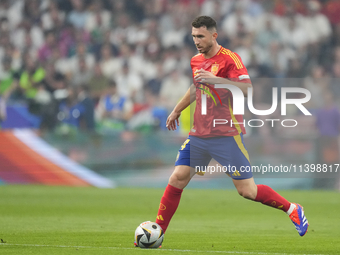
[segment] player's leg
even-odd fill
[[[195,174],[194,169],[189,166],[183,165],[176,166],[174,171],[170,177],[168,184],[161,199],[156,221],[162,228],[164,232],[166,231],[171,219],[176,211],[178,207],[183,189],[185,188],[191,179]]]
[[[245,169],[251,169],[248,153],[244,145],[242,134],[241,135],[234,137],[235,144],[233,152],[233,160],[232,165],[236,165],[239,170],[240,168],[240,175],[232,174],[233,182],[239,194],[248,199],[258,202],[260,202],[265,205],[279,209],[287,213],[294,224],[301,237],[306,234],[308,227],[308,221],[304,215],[303,209],[300,205],[296,204],[290,202],[275,191],[270,187],[266,185],[256,185],[250,170],[248,174],[246,170],[244,174]],[[237,146],[239,150],[236,149]]]
[[[304,215],[302,207],[297,204],[291,203],[267,185],[256,185],[253,178],[250,165],[249,156],[244,144],[242,134],[236,136],[223,138],[221,141],[215,142],[217,150],[212,150],[213,156],[222,166],[231,166],[229,174],[230,175],[237,190],[240,195],[248,199],[282,210],[288,214],[296,227],[300,235],[302,236],[307,232],[308,222]]]
[[[170,176],[168,184],[161,199],[156,221],[162,228],[165,233],[172,217],[176,211],[179,204],[182,192],[196,172],[191,166],[197,164],[201,166],[207,165],[212,157],[204,157],[199,149],[195,146],[191,145],[190,136],[183,144],[180,149],[175,163],[175,169],[171,176]]]
[[[195,170],[191,167],[186,165],[177,165],[179,166],[175,166],[175,168],[172,174],[169,179],[168,185],[170,185],[177,188],[182,190],[187,186],[191,179],[195,174]]]
[[[246,199],[255,200],[257,193],[257,186],[255,183],[253,177],[246,179],[232,179],[235,186],[239,194]]]
[[[299,204],[291,203],[267,185],[256,185],[253,178],[245,179],[234,179],[232,175],[234,184],[239,194],[245,198],[258,202],[260,202],[265,205],[273,207],[281,210],[287,213],[295,226],[300,236],[304,236],[306,234],[308,227],[308,221],[304,214],[303,208]]]
[[[273,207],[282,210],[286,212],[290,209],[291,203],[272,189],[266,185],[256,185],[253,177],[246,179],[238,179],[232,176],[234,184],[239,194],[245,198]]]

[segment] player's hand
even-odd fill
[[[176,130],[177,128],[177,124],[179,127],[179,118],[181,114],[182,113],[178,112],[172,111],[168,117],[166,122],[166,126],[168,129],[169,130]]]
[[[195,81],[203,83],[208,83],[213,84],[215,79],[218,78],[210,72],[205,70],[201,68],[200,70],[195,71]]]

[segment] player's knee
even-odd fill
[[[173,173],[170,177],[169,179],[169,183],[170,185],[180,189],[184,189],[185,187],[188,183],[190,179],[190,177],[184,176],[177,173]]]
[[[244,188],[237,189],[239,194],[240,195],[245,198],[247,199],[254,200],[256,196],[256,191],[255,193],[252,189],[243,187]]]

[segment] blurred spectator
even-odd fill
[[[22,21],[23,17],[24,1],[16,1],[4,0],[0,2],[3,3],[3,14],[5,17],[6,15],[9,22],[9,27],[12,31],[16,29],[17,25]]]
[[[49,5],[47,11],[44,13],[43,13],[41,17],[42,27],[45,30],[53,30],[57,31],[61,29],[63,25],[65,18],[65,12],[59,10],[57,3],[52,1],[49,1]]]
[[[128,32],[127,35],[127,42],[130,44],[138,46],[144,46],[147,40],[150,35],[149,27],[150,21],[142,23],[135,23]]]
[[[121,70],[122,66],[121,60],[117,58],[114,58],[112,54],[112,47],[108,44],[106,44],[101,47],[101,53],[100,64],[101,70],[104,76],[108,78],[112,78],[118,74]]]
[[[6,35],[7,38],[9,34],[9,28],[8,21],[7,17],[1,17],[0,15],[0,30],[1,34]]]
[[[140,23],[145,17],[145,12],[146,4],[144,0],[132,0],[126,2],[126,11],[132,16],[136,23]]]
[[[131,99],[135,102],[142,102],[143,100],[143,81],[140,75],[130,70],[129,66],[126,62],[123,66],[122,71],[116,75],[117,88],[118,94],[122,97]]]
[[[72,85],[76,87],[77,87],[83,84],[88,84],[93,74],[92,73],[92,69],[89,68],[84,57],[79,57],[81,58],[77,58],[79,62],[78,63],[78,67],[72,75]]]
[[[280,16],[289,15],[293,13],[297,13],[300,14],[305,13],[305,6],[303,2],[295,0],[277,0],[279,1],[275,1],[274,6],[275,4],[273,11],[275,14]]]
[[[165,75],[169,74],[170,73],[175,69],[178,68],[179,53],[179,49],[175,47],[172,47],[167,50],[164,51],[163,56],[163,64],[162,69]]]
[[[148,81],[146,88],[152,94],[156,96],[159,96],[160,91],[162,82],[164,77],[163,71],[161,63],[158,63],[157,66],[157,76],[154,78]]]
[[[285,19],[280,16],[276,15],[272,12],[268,6],[266,7],[267,11],[255,19],[254,28],[256,32],[257,33],[261,31],[265,31],[268,30],[268,21],[270,24],[271,28],[275,31],[280,32],[280,31],[283,27],[285,24]]]
[[[310,41],[304,28],[302,22],[298,22],[298,17],[299,16],[295,15],[288,18],[287,19],[288,25],[284,27],[280,30],[281,34],[282,41],[288,46],[292,49],[296,50],[297,52],[299,51],[303,51],[304,49]]]
[[[41,83],[45,77],[45,72],[44,68],[41,67],[37,61],[32,59],[28,54],[25,59],[24,66],[24,70],[20,75],[19,81],[20,89],[27,98],[29,98],[34,99],[38,92],[38,90],[44,90],[44,87],[42,83]]]
[[[324,41],[328,39],[331,34],[331,26],[329,21],[325,15],[321,13],[320,12],[321,8],[321,4],[316,0],[309,0],[307,3],[307,10],[308,10],[307,14],[308,14],[305,19],[304,28],[306,32],[310,42],[315,43],[319,43]]]
[[[160,17],[159,24],[159,32],[162,33],[165,31],[174,29],[174,21],[172,15],[173,17],[175,12],[176,12],[175,8],[175,4],[173,0],[172,4],[168,4],[166,5],[167,11]]]
[[[0,19],[6,19],[7,21],[7,12],[9,8],[9,1],[7,0],[2,0],[4,1],[0,1]]]
[[[88,51],[90,40],[90,35],[87,31],[83,29],[79,29],[75,28],[72,24],[66,23],[64,27],[60,30],[59,36],[59,40],[58,42],[60,46],[61,56],[65,57],[69,57],[74,55],[77,54],[78,49],[79,45],[85,45],[85,50]]]
[[[87,69],[92,69],[94,66],[95,62],[95,58],[93,54],[88,52],[87,47],[87,45],[83,43],[79,43],[77,46],[76,50],[76,55],[72,56],[74,57],[69,58],[68,63],[69,70],[68,71],[72,73],[76,73],[78,72],[80,68],[79,64],[81,63],[80,59],[82,59],[85,61]]]
[[[235,43],[234,51],[238,53],[240,56],[244,65],[247,66],[249,66],[251,59],[255,52],[255,48],[252,42],[252,40],[250,36],[245,35],[240,37],[239,37],[234,41]]]
[[[288,70],[289,61],[294,57],[294,52],[289,49],[285,48],[280,42],[272,41],[268,46],[266,50],[262,50],[258,51],[256,55],[262,65],[262,75],[268,77],[285,77]],[[286,76],[289,77],[290,73]]]
[[[253,0],[251,1],[247,1],[247,12],[251,17],[256,18],[260,16],[264,13],[263,2],[260,0]]]
[[[39,25],[39,23],[36,24],[29,19],[30,18],[25,18],[19,25],[11,34],[11,40],[12,44],[22,50],[27,48],[27,46],[25,42],[30,39],[31,45],[34,49],[38,49],[43,45],[44,41],[44,37],[43,32]],[[30,37],[27,40],[26,37]]]
[[[225,13],[228,13],[231,7],[232,3],[231,1],[223,1],[225,3],[222,4],[229,4],[228,9],[227,11],[226,8],[222,8],[221,3],[222,1],[208,0],[207,0],[202,3],[200,13],[201,15],[212,16],[222,17]],[[216,22],[218,20],[217,18]],[[219,23],[218,21],[217,23]]]
[[[340,2],[337,0],[330,0],[325,3],[324,12],[327,17],[331,23],[331,24],[335,26],[339,24],[340,24],[340,14],[339,16],[340,10]]]
[[[93,131],[95,127],[94,114],[94,106],[93,99],[91,98],[89,89],[87,85],[82,85],[77,88],[78,96],[77,94],[78,104],[83,107],[83,111],[81,112],[79,121],[80,129],[83,130],[89,131]]]
[[[106,77],[104,76],[101,70],[101,68],[99,64],[96,64],[94,69],[94,73],[88,82],[90,94],[93,99],[95,104],[97,104],[101,96],[104,95],[107,90],[108,86],[109,88],[110,80]]]
[[[58,120],[64,123],[73,127],[79,128],[86,131],[90,131],[94,129],[94,106],[92,101],[88,95],[88,89],[84,86],[80,86],[77,88],[72,88],[68,89],[68,95],[66,99],[62,101],[59,105]]]
[[[71,0],[72,4],[74,9],[70,12],[68,16],[68,20],[71,24],[77,28],[84,28],[89,15],[84,6],[84,1],[78,0]]]
[[[162,50],[160,41],[158,37],[153,35],[148,39],[146,43],[145,54],[146,58],[155,59],[161,58],[160,57]]]
[[[33,113],[39,116],[40,116],[41,120],[40,125],[40,129],[44,131],[53,131],[57,124],[58,105],[58,101],[53,95],[49,93],[48,96],[45,92],[44,94],[45,98],[44,99],[46,100],[35,101],[34,104],[30,103],[30,109],[31,113]]]
[[[143,56],[137,55],[135,54],[131,57],[129,62],[134,71],[137,72],[142,75],[142,76],[145,80],[149,80],[155,78],[157,75],[157,64],[160,60],[160,58],[161,52],[157,52],[157,48],[156,51],[149,52],[145,52]]]
[[[67,93],[67,97],[61,101],[58,108],[58,112],[57,116],[58,120],[64,123],[75,127],[79,127],[79,123],[80,113],[84,111],[83,107],[80,106],[82,105],[77,104],[77,93],[75,88],[68,88]]]
[[[56,72],[55,67],[53,63],[49,62],[45,67],[46,74],[44,79],[45,81],[46,86],[46,90],[52,93],[57,89],[56,86],[56,77],[61,74]]]
[[[39,50],[38,54],[39,60],[43,62],[47,60],[49,60],[52,55],[53,51],[57,46],[55,35],[55,32],[51,30],[45,32],[45,43]]]
[[[120,96],[118,92],[116,83],[111,80],[105,94],[101,97],[99,102],[96,108],[96,120],[102,120],[105,118],[113,119],[114,120],[126,122],[132,117],[133,111],[133,105],[130,99],[123,96]]]
[[[162,36],[162,45],[164,48],[168,48],[172,46],[178,47],[182,47],[184,43],[184,38],[186,34],[186,28],[181,26],[181,24],[179,20],[178,19],[174,19],[174,28],[169,30],[164,31],[163,35]]]
[[[184,95],[188,89],[190,85],[190,81],[188,77],[185,76],[179,71],[175,69],[169,76],[164,79],[161,86],[160,95],[160,99],[162,106],[164,106],[170,112],[172,109],[177,103]]]
[[[56,71],[59,72],[64,75],[69,75],[73,72],[72,71],[70,67],[70,59],[62,56],[61,51],[57,50],[59,49],[54,48],[52,54],[52,59],[51,61],[54,65]]]
[[[227,15],[222,24],[222,28],[227,35],[228,36],[232,38],[236,36],[238,31],[237,30],[240,25],[243,26],[245,32],[250,34],[253,30],[253,23],[252,19],[245,11],[245,4],[241,2],[237,2],[236,4],[235,2],[235,11],[233,12],[229,15]]]
[[[131,23],[130,19],[132,19],[125,13],[118,13],[116,19],[117,24],[116,29],[112,31],[111,38],[112,42],[118,47],[122,44],[126,43],[127,41],[127,35],[129,31],[131,28]]]
[[[126,1],[122,0],[110,0],[112,11],[112,12],[114,15],[115,16],[120,13],[122,13],[126,12],[126,7],[125,9]]]
[[[305,19],[304,27],[310,42],[309,49],[309,61],[313,61],[314,63],[318,62],[323,65],[329,62],[328,57],[325,53],[330,51],[330,38],[332,31],[330,22],[324,14],[320,13],[321,8],[321,4],[316,0],[309,0],[307,3],[307,15]]]
[[[89,32],[83,29],[76,29],[74,28],[72,32],[71,38],[72,42],[69,48],[68,52],[68,56],[72,56],[71,57],[77,54],[80,54],[80,50],[79,48],[80,46],[83,47],[84,53],[92,53],[91,40],[91,36]]]
[[[161,129],[166,130],[166,121],[168,114],[167,110],[163,107],[158,105],[157,98],[148,90],[144,90],[145,104],[134,104],[134,114],[129,121],[126,126],[127,129],[137,131],[151,131],[155,129]]]
[[[103,5],[102,0],[95,0],[97,1],[92,1],[92,3],[89,8],[89,12],[87,16],[86,24],[85,25],[85,29],[89,31],[90,32],[97,33],[96,30],[105,30],[109,29],[110,24],[111,20],[111,13],[103,8]]]
[[[269,16],[265,16],[267,17],[264,21],[264,25],[263,29],[259,30],[256,37],[256,41],[260,47],[261,46],[264,49],[268,48],[271,43],[274,42],[278,43],[281,40],[279,31],[274,28],[273,19]]]
[[[58,99],[60,98],[64,98],[66,96],[61,96],[61,97],[56,95],[57,92],[58,94],[58,91],[63,91],[67,89],[66,78],[63,74],[56,72],[53,79],[54,79],[54,86],[53,86],[55,90],[54,91],[54,97]],[[61,92],[64,93],[65,93],[66,92]],[[62,94],[64,95],[66,94]]]
[[[311,99],[306,106],[310,109],[314,109],[321,108],[324,104],[325,106],[324,97],[320,96],[323,95],[325,92],[330,90],[329,85],[330,80],[325,73],[324,67],[320,66],[314,66],[311,72],[311,75],[307,76],[304,80],[304,87],[310,91],[311,93]]]
[[[25,18],[28,18],[32,20],[32,23],[36,23],[40,22],[40,1],[36,0],[32,0],[30,1],[26,1],[25,0],[23,9]]]
[[[119,52],[118,48],[112,43],[110,38],[111,36],[111,32],[108,28],[108,30],[98,31],[98,33],[92,33],[92,37],[94,41],[92,48],[93,53],[94,53],[97,60],[101,59],[101,50],[104,44],[105,45],[109,45],[111,49],[112,56],[117,56]]]
[[[7,98],[8,97],[9,97],[13,90],[17,88],[18,82],[20,76],[19,76],[18,72],[17,72],[11,68],[11,61],[12,60],[7,57],[3,59],[2,64],[2,71],[0,74],[0,95],[3,95],[8,94]]]

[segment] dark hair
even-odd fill
[[[89,85],[84,83],[82,84],[80,84],[79,89],[85,91],[85,92],[89,92],[90,90]]]
[[[56,33],[55,32],[53,29],[48,29],[50,30],[45,30],[44,33],[45,38],[46,37],[51,34],[52,34],[54,37]]]
[[[110,81],[108,85],[108,87],[112,88],[116,88],[116,81],[114,79],[110,79]]]
[[[208,16],[199,16],[193,20],[192,25],[193,27],[198,28],[205,26],[208,29],[206,30],[217,29],[217,25],[215,20]]]

